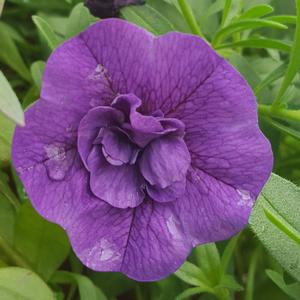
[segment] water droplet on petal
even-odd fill
[[[68,160],[65,150],[64,146],[58,143],[53,143],[55,144],[46,145],[44,148],[48,159],[45,161],[45,165],[47,169],[48,176],[53,180],[59,181],[64,179],[68,170],[69,170],[71,163],[70,157]]]
[[[236,190],[239,196],[240,196],[239,200],[237,204],[240,206],[244,206],[252,208],[254,204],[254,198],[252,197],[250,192],[246,190],[240,189],[238,189]]]

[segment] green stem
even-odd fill
[[[196,20],[192,10],[190,6],[187,1],[188,0],[178,0],[178,3],[180,7],[182,13],[192,32],[197,35],[203,38],[204,38],[204,36]]]
[[[247,280],[245,295],[245,296],[244,300],[253,300],[253,294],[254,288],[255,276],[258,260],[259,255],[260,253],[260,249],[256,249],[251,259],[248,273]]]
[[[272,107],[268,105],[259,104],[258,107],[259,113],[262,115],[270,117],[275,117],[280,119],[293,121],[300,122],[300,110],[290,110],[281,108],[275,109]]]
[[[20,267],[28,269],[32,269],[30,265],[6,242],[6,240],[0,236],[0,249],[3,253],[11,262]]]

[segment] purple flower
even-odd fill
[[[145,0],[85,0],[85,6],[87,6],[92,14],[97,17],[104,18],[108,18],[113,17],[118,15],[119,13],[120,8],[130,5],[143,4],[145,3]]]
[[[66,42],[53,53],[46,66],[40,99],[26,111],[26,127],[16,129],[13,145],[13,161],[34,206],[43,217],[60,225],[67,231],[74,250],[83,263],[94,270],[122,272],[132,278],[144,281],[157,280],[170,274],[180,267],[194,246],[201,244],[230,238],[246,225],[254,202],[270,174],[272,166],[272,154],[270,146],[258,127],[256,101],[251,89],[237,71],[213,51],[207,43],[195,36],[174,32],[157,38],[140,28],[121,20],[111,19],[97,23],[78,36]]]

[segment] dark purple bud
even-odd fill
[[[95,17],[106,18],[114,17],[118,16],[120,8],[130,5],[140,5],[145,3],[145,0],[85,0],[85,5]]]

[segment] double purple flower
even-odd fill
[[[157,280],[170,274],[180,267],[194,246],[229,238],[245,226],[255,200],[271,172],[272,164],[271,147],[258,128],[256,101],[251,89],[237,71],[211,49],[209,45],[198,37],[174,32],[157,38],[144,30],[121,20],[111,19],[97,23],[78,36],[59,47],[51,56],[45,70],[40,100],[26,111],[26,127],[16,129],[13,146],[13,160],[33,205],[42,216],[61,225],[68,232],[74,251],[85,265],[97,271],[120,271],[132,278],[144,281]]]

